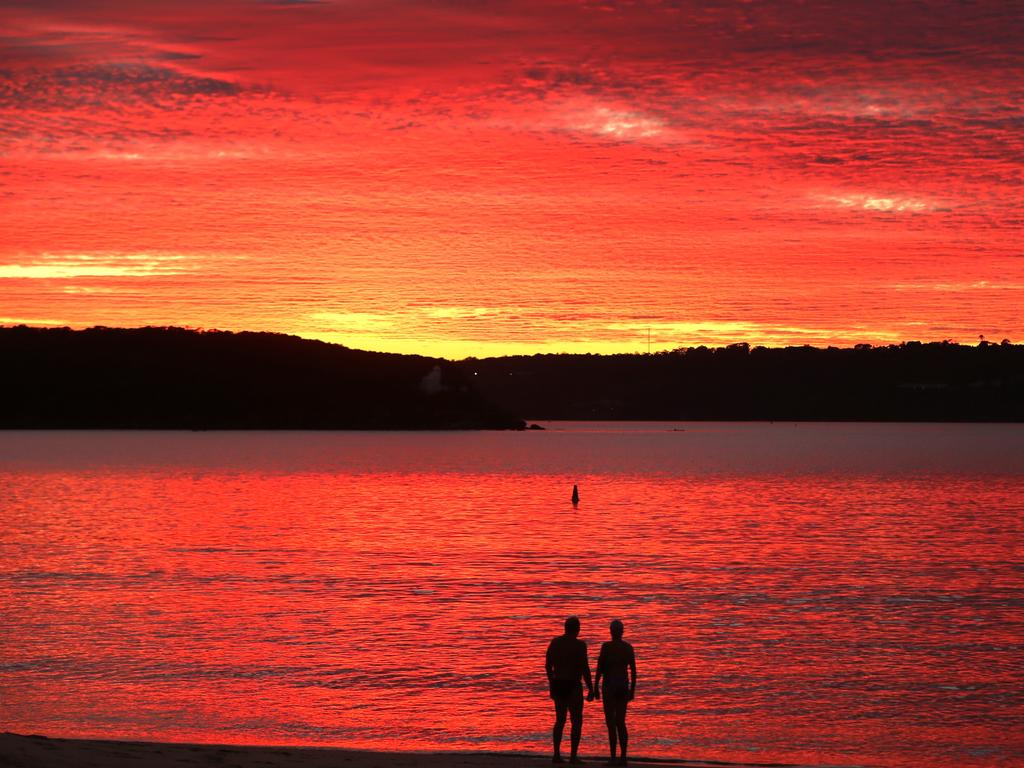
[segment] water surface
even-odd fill
[[[883,766],[983,766],[1024,764],[1024,568],[1021,563],[1024,427],[1006,425],[716,424],[556,424],[543,433],[0,433],[0,717],[4,729],[53,735],[242,743],[326,744],[370,748],[547,750],[551,720],[542,671],[544,647],[569,613],[578,613],[593,651],[619,616],[640,658],[638,697],[631,711],[634,753],[677,758]],[[601,757],[605,738],[599,707],[589,707],[584,732],[584,753]],[[573,482],[582,492],[578,510],[568,502]]]

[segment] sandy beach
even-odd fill
[[[222,768],[538,768],[551,765],[548,755],[475,752],[387,752],[351,750],[336,748],[177,744],[144,742],[67,739],[4,733],[0,736],[0,768],[141,768],[187,768],[191,766]],[[647,766],[670,765],[685,768],[720,768],[726,765],[740,768],[741,764],[684,760],[663,761],[634,758],[631,763]],[[584,757],[584,765],[605,766],[604,758]],[[742,764],[750,768],[767,764]]]

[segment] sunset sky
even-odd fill
[[[648,328],[654,349],[731,343],[845,345],[910,340],[1024,340],[1024,16],[1018,3],[987,0],[782,2],[484,0],[272,2],[221,0],[0,1],[0,324],[143,326],[164,325],[287,332],[362,348],[458,357],[544,351],[646,351]]]

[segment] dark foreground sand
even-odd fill
[[[551,765],[549,757],[540,755],[520,755],[476,752],[422,753],[358,751],[332,748],[261,747],[176,744],[140,742],[61,739],[3,733],[0,737],[0,768],[207,768],[546,768]],[[728,764],[694,761],[669,761],[672,768],[715,768]],[[639,758],[630,762],[646,767],[670,764]],[[603,768],[606,760],[590,758],[584,765]]]

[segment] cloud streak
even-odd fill
[[[147,277],[180,274],[188,269],[185,256],[140,254],[98,255],[84,255],[46,256],[31,263],[0,264],[0,279],[45,279],[49,280],[88,277]]]

